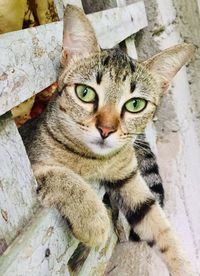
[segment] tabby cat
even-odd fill
[[[194,52],[194,45],[184,43],[168,49],[142,63],[138,63],[117,48],[106,50],[100,49],[93,29],[83,11],[69,4],[65,10],[64,21],[63,49],[61,58],[62,68],[58,81],[59,87],[58,92],[50,102],[44,113],[39,117],[24,125],[20,130],[38,185],[37,191],[39,198],[44,206],[56,207],[65,218],[69,221],[73,234],[84,244],[91,247],[102,246],[107,241],[110,230],[110,219],[104,204],[98,197],[92,187],[95,180],[103,183],[110,198],[124,214],[128,221],[135,236],[152,243],[156,244],[163,256],[171,275],[193,275],[189,262],[185,256],[154,193],[163,194],[161,182],[157,179],[158,183],[154,185],[155,190],[149,185],[147,171],[152,159],[152,154],[148,155],[144,158],[133,145],[134,141],[140,140],[139,135],[144,132],[145,127],[152,119],[159,104],[160,99],[169,86],[170,82],[180,68],[189,61]]]

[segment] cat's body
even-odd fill
[[[24,126],[20,131],[26,147],[38,185],[38,195],[43,205],[56,207],[69,222],[74,234],[80,241],[88,246],[100,246],[106,243],[110,229],[110,220],[106,208],[93,190],[92,184],[95,180],[103,183],[110,198],[124,214],[136,235],[150,243],[155,243],[163,255],[172,275],[193,275],[189,263],[185,257],[173,232],[154,194],[161,195],[160,201],[162,204],[162,187],[156,166],[146,165],[153,160],[152,154],[147,153],[145,161],[137,147],[133,147],[133,143],[144,130],[148,122],[151,121],[158,105],[163,91],[167,88],[170,80],[193,53],[193,46],[184,44],[168,50],[164,55],[159,55],[143,64],[134,61],[118,49],[100,51],[93,31],[88,21],[81,10],[68,5],[65,16],[64,41],[64,49],[62,57],[63,70],[59,78],[59,91],[51,101],[46,110],[40,117]],[[150,173],[154,174],[153,180],[147,181]]]

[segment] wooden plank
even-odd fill
[[[145,11],[145,7],[143,1],[127,6],[119,8],[119,7],[88,15],[88,17],[94,28],[96,32],[99,41],[102,48],[111,48],[125,39],[134,33],[138,32],[141,29],[147,26],[147,20]]]
[[[0,36],[0,49],[1,53],[0,60],[0,115],[10,110],[10,109],[24,101],[56,81],[59,62],[59,58],[61,49],[62,33],[62,21],[49,24],[16,32],[4,34]],[[88,15],[88,17],[96,31],[97,37],[102,48],[111,48],[127,37],[143,28],[147,25],[144,3],[141,1],[126,7],[112,9]]]
[[[54,0],[54,4],[56,8],[58,16],[60,20],[63,18],[63,0]]]
[[[45,275],[70,275],[69,273],[67,264],[69,259],[78,245],[78,241],[73,237],[65,222],[55,209],[43,209],[37,216],[31,224],[25,230],[23,234],[19,236],[0,258],[0,275],[8,276]]]
[[[7,246],[19,232],[20,228],[26,224],[33,212],[33,206],[35,203],[33,188],[36,184],[24,146],[15,124],[9,114],[0,117],[0,240],[5,249],[0,251],[4,251]]]
[[[33,194],[33,187],[36,183],[31,170],[29,161],[26,154],[22,141],[15,124],[8,114],[0,117],[0,162],[1,166],[0,173],[0,208],[1,212],[0,221],[0,238],[6,239],[7,243],[15,236],[18,229],[19,223],[23,226],[26,221],[29,217],[32,212],[31,210],[34,203]]]
[[[62,29],[61,22],[57,22],[50,24],[44,25],[37,27],[11,33],[4,34],[0,36],[0,49],[1,53],[0,60],[0,115],[29,98],[33,95],[45,88],[55,81],[57,76],[57,71],[59,63],[59,57],[61,49]]]
[[[87,259],[83,265],[79,273],[78,272],[78,276],[91,276],[104,275],[105,270],[112,253],[117,241],[117,236],[113,231],[113,229],[110,237],[105,247],[97,251],[98,250],[93,249],[91,250],[89,255]]]
[[[34,220],[14,242],[0,258],[0,275],[9,276],[16,275],[14,276],[37,275],[61,275],[65,276],[69,275],[68,262],[79,242],[72,235],[66,223],[55,209],[43,209]],[[112,229],[111,235],[105,247],[98,250],[92,249],[81,270],[78,275],[82,276],[89,275],[102,275],[97,273],[105,270],[105,267],[111,255],[117,240],[117,238]]]

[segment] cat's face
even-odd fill
[[[62,73],[59,79],[59,86],[62,91],[59,102],[61,111],[65,114],[66,125],[72,136],[76,137],[85,147],[94,153],[100,155],[106,155],[117,150],[135,139],[136,135],[143,132],[148,122],[151,121],[160,100],[162,93],[168,86],[170,80],[185,62],[187,56],[192,49],[185,46],[185,52],[183,47],[177,46],[175,50],[170,50],[159,57],[141,64],[133,60],[118,49],[106,50],[100,50],[97,43],[94,32],[89,22],[80,10],[69,5],[65,14],[64,43],[64,61],[62,60],[65,68]]]
[[[146,125],[152,118],[159,100],[159,94],[155,93],[156,85],[155,81],[143,67],[118,49],[103,51],[92,57],[84,58],[74,63],[65,73],[62,80],[63,85],[67,84],[63,90],[62,99],[60,103],[62,110],[66,110],[68,116],[68,120],[73,121],[77,128],[76,134],[86,146],[96,154],[107,154],[120,148],[125,144],[135,139],[136,134],[143,132]]]

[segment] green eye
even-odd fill
[[[83,101],[83,102],[90,103],[94,102],[96,97],[96,93],[95,92],[92,88],[85,85],[83,85],[79,84],[81,85],[76,85],[75,90],[77,95],[79,99]]]
[[[141,111],[146,107],[147,103],[147,101],[143,99],[139,98],[133,98],[131,99],[127,102],[126,102],[125,106],[126,110],[132,113],[136,113]]]

